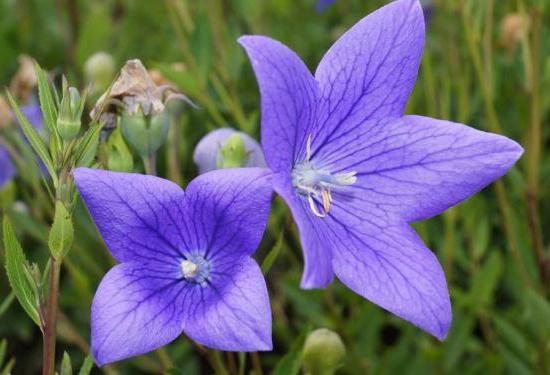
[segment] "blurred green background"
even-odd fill
[[[224,353],[222,357],[230,370],[246,360],[246,372],[288,374],[300,372],[300,355],[305,335],[314,328],[327,327],[339,333],[348,350],[339,374],[505,373],[514,374],[550,374],[550,292],[549,233],[545,230],[550,223],[550,133],[550,3],[546,0],[433,0],[428,24],[426,50],[419,78],[406,111],[466,123],[478,129],[501,133],[521,143],[527,151],[518,164],[499,182],[437,218],[414,225],[443,264],[451,292],[454,320],[447,340],[442,343],[347,290],[338,281],[321,291],[302,291],[298,287],[303,264],[297,232],[285,205],[276,197],[268,229],[256,258],[262,262],[270,252],[278,255],[266,276],[272,304],[274,351],[241,357]],[[85,87],[85,60],[100,50],[112,54],[118,69],[130,58],[140,58],[148,68],[156,69],[201,107],[197,110],[189,108],[171,130],[169,142],[159,153],[159,174],[185,186],[197,173],[191,157],[194,146],[210,129],[229,125],[259,138],[259,95],[252,69],[235,39],[244,34],[265,34],[282,41],[300,54],[312,70],[334,40],[362,17],[386,2],[377,0],[340,0],[321,14],[316,13],[314,0],[0,0],[0,85],[7,86],[16,72],[18,55],[29,54],[57,77],[64,73],[73,84]],[[61,283],[58,358],[67,350],[76,369],[88,353],[90,304],[99,280],[114,263],[81,204],[75,215],[75,244],[63,265]],[[1,192],[2,210],[10,215],[28,258],[42,265],[47,257],[46,238],[53,210],[40,193],[44,188],[36,174],[21,170],[17,178]],[[41,333],[10,294],[6,274],[0,272],[0,338],[6,339],[7,349],[0,362],[16,358],[13,374],[37,374],[41,365]],[[169,366],[174,374],[213,373],[207,358],[196,350],[184,336],[161,351],[121,362],[100,371],[112,374],[162,373]],[[136,159],[136,172],[142,164]]]

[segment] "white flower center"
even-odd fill
[[[196,264],[188,260],[183,260],[180,265],[183,276],[187,279],[191,279],[195,277],[197,275],[199,268]]]
[[[211,265],[209,261],[199,254],[192,254],[187,256],[187,258],[181,261],[180,266],[180,270],[183,277],[186,281],[191,282],[198,284],[204,284],[210,280],[211,272]]]

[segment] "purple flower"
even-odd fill
[[[6,148],[0,146],[0,190],[10,181],[14,178],[15,174],[15,168],[10,157],[8,152]]]
[[[16,176],[16,171],[10,156],[6,148],[0,145],[0,189],[4,187],[6,183],[12,180]],[[43,128],[43,119],[40,107],[36,103],[32,103],[20,107],[22,114],[28,119],[30,123],[37,131],[41,131]],[[40,161],[40,167],[44,174],[48,173]]]
[[[249,167],[265,167],[266,165],[262,149],[256,140],[245,133],[229,128],[222,128],[212,131],[202,138],[196,147],[193,156],[193,160],[197,165],[201,174],[212,170],[218,169],[220,154],[222,148],[227,139],[234,134],[239,134],[243,141],[247,155],[247,159],[244,166]]]
[[[316,4],[316,10],[319,14],[320,13],[324,11],[336,1],[337,0],[318,0]]]
[[[43,115],[39,105],[34,102],[34,99],[30,104],[24,105],[20,107],[21,112],[27,119],[32,126],[39,132],[41,132],[43,128]]]
[[[504,174],[522,154],[522,148],[516,143],[502,136],[479,131],[460,124],[418,116],[404,116],[403,112],[417,75],[424,44],[424,21],[420,3],[415,0],[400,0],[391,3],[366,17],[344,34],[326,53],[313,76],[296,54],[279,42],[263,36],[245,36],[239,40],[248,54],[258,80],[262,99],[262,144],[268,165],[274,172],[273,187],[287,202],[299,229],[305,260],[305,269],[301,285],[305,288],[321,288],[330,283],[334,274],[346,285],[362,296],[441,339],[446,336],[451,320],[451,309],[445,277],[437,258],[424,244],[408,223],[429,218],[462,201]]]
[[[172,182],[151,176],[78,168],[74,173],[76,184],[111,254],[120,263],[109,271],[100,283],[92,304],[92,350],[97,363],[101,365],[151,351],[174,340],[183,332],[197,342],[211,348],[230,351],[271,350],[271,315],[266,285],[259,267],[251,257],[261,240],[269,212],[272,188],[270,170],[256,168],[218,170],[200,176],[190,183],[185,192]]]

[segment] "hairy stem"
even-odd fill
[[[43,338],[44,349],[43,352],[43,375],[53,375],[55,370],[55,357],[56,335],[58,300],[59,287],[60,267],[60,263],[52,257],[49,278],[49,283],[47,305]]]

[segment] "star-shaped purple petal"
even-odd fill
[[[424,46],[424,20],[421,6],[417,0],[398,0],[365,17],[342,36],[326,53],[313,76],[295,53],[277,41],[261,36],[244,36],[239,41],[246,51],[256,74],[261,94],[262,116],[262,144],[268,166],[274,171],[274,188],[287,202],[298,226],[304,253],[305,269],[302,280],[303,288],[320,288],[330,283],[334,274],[345,284],[362,296],[441,339],[446,336],[452,318],[449,295],[442,268],[433,253],[427,249],[408,223],[434,216],[474,194],[504,174],[523,153],[521,146],[505,137],[476,130],[460,124],[418,116],[403,116],[404,109],[415,82]]]
[[[233,351],[271,350],[271,315],[266,285],[259,267],[251,257],[261,240],[268,216],[271,197],[271,172],[265,169],[255,168],[220,170],[204,174],[192,181],[185,192],[173,183],[156,177],[79,168],[74,173],[76,184],[87,207],[110,252],[121,263],[110,270],[101,282],[92,303],[92,350],[97,363],[102,365],[151,351],[172,341],[183,332],[199,343],[214,349]]]

